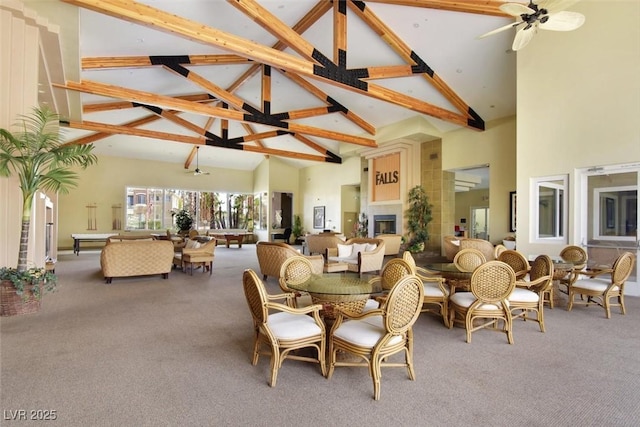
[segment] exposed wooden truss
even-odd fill
[[[371,135],[375,134],[375,127],[329,96],[310,81],[320,81],[362,95],[384,101],[458,125],[477,130],[484,130],[484,121],[423,60],[369,9],[364,1],[348,0],[319,1],[295,26],[289,27],[254,0],[226,0],[279,40],[270,47],[195,22],[146,5],[124,0],[61,0],[68,3],[218,47],[230,53],[219,55],[200,55],[82,58],[82,69],[149,67],[161,67],[200,86],[205,93],[172,97],[89,81],[67,83],[63,88],[124,100],[83,106],[85,112],[127,108],[147,108],[153,115],[120,125],[67,122],[66,126],[98,132],[71,143],[90,143],[112,134],[126,134],[259,152],[264,154],[340,163],[340,157],[313,141],[310,137],[328,138],[346,143],[374,147],[377,143],[373,139],[297,124],[294,120],[338,112]],[[362,20],[404,60],[406,64],[351,69],[347,68],[347,7]],[[322,106],[301,110],[275,113],[271,111],[271,71],[276,69],[322,102]],[[377,79],[412,76],[421,75],[456,108],[452,111],[372,83]],[[400,0],[368,0],[383,3],[450,10],[461,12],[506,16],[499,9],[500,1]],[[333,58],[327,58],[301,35],[329,10],[333,10]],[[196,73],[197,66],[227,65],[229,64],[252,64],[249,68],[225,89]],[[264,140],[287,134],[319,154],[309,155],[294,151],[269,149]],[[261,106],[252,105],[234,93],[242,84],[261,72]],[[192,137],[138,129],[140,125],[161,118],[176,123],[198,136]],[[180,112],[189,112],[209,116],[208,126],[200,127],[180,117]],[[248,135],[238,138],[228,138],[228,124],[229,120],[241,123]],[[271,132],[256,132],[252,124],[266,125],[275,129]],[[209,131],[215,117],[220,121],[219,135]],[[297,55],[284,52],[285,47],[293,50]],[[189,157],[193,158],[195,147]]]

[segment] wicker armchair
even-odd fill
[[[289,288],[288,284],[303,283],[312,278],[313,272],[313,265],[305,256],[294,256],[289,258],[288,258],[283,262],[279,276],[279,284],[282,291],[295,294],[294,295],[292,307],[297,308],[312,305],[311,295]]]
[[[494,251],[494,258],[497,259],[498,259],[500,254],[504,251],[508,249],[508,248],[501,244],[499,244],[495,246]]]
[[[360,366],[367,367],[373,380],[374,394],[374,400],[380,400],[381,367],[406,367],[410,379],[415,380],[415,374],[413,364],[413,338],[412,327],[419,315],[423,300],[423,287],[419,278],[413,275],[409,275],[402,278],[394,285],[389,294],[386,304],[381,308],[358,315],[344,313],[339,311],[330,333],[329,344],[329,367],[327,378],[331,377],[336,366]],[[365,362],[344,361],[336,359],[339,351],[354,354]],[[404,352],[405,359],[403,363],[389,361],[388,357],[399,352]],[[350,319],[346,323],[343,319]]]
[[[508,250],[508,249],[499,254],[498,260],[506,263],[513,268],[516,276],[516,281],[522,280],[526,277],[529,272],[530,267],[528,259],[521,253],[515,250]]]
[[[571,245],[564,247],[559,256],[564,260],[573,264],[573,270],[567,275],[559,279],[558,283],[558,287],[562,286],[566,287],[564,291],[568,294],[569,288],[578,278],[580,276],[579,271],[584,269],[587,266],[588,256],[587,252],[582,247]]]
[[[377,272],[381,270],[384,261],[385,251],[385,244],[384,240],[373,238],[352,238],[343,243],[344,245],[363,244],[372,244],[377,246],[373,251],[358,252],[357,258],[357,262],[348,262],[348,271],[356,272],[360,274],[368,272]],[[338,248],[327,248],[326,259],[340,261],[338,258]]]
[[[437,314],[442,317],[444,325],[448,327],[448,303],[450,291],[445,285],[445,280],[437,272],[433,272],[424,268],[417,266],[413,257],[409,251],[403,252],[403,259],[412,269],[412,273],[422,280],[424,288],[424,298],[422,312],[428,312]],[[437,310],[433,308],[434,305],[438,307]]]
[[[454,263],[456,267],[460,272],[471,273],[480,265],[486,262],[486,260],[482,252],[476,249],[463,249],[458,252],[454,258]],[[464,291],[469,291],[471,283],[471,277],[468,275],[461,275],[457,277],[448,279],[448,282],[451,288],[451,293],[454,293],[457,288],[458,288]]]
[[[466,331],[466,342],[470,344],[472,332],[484,328],[488,328],[506,333],[509,344],[513,344],[512,317],[507,299],[515,287],[515,273],[511,267],[500,261],[489,261],[476,268],[471,276],[471,292],[458,292],[452,295],[449,302],[449,329],[456,323],[464,324]],[[501,330],[497,328],[500,321],[504,322]],[[476,320],[481,320],[480,324]]]
[[[457,253],[460,249],[460,241],[462,238],[455,236],[451,235],[447,235],[443,237],[443,241],[444,253],[447,260],[452,261]]]
[[[253,318],[254,332],[254,342],[252,358],[252,365],[257,365],[262,345],[266,345],[271,351],[271,373],[270,386],[275,388],[278,370],[285,359],[291,359],[308,362],[319,363],[322,375],[326,375],[325,353],[326,331],[324,323],[319,314],[322,305],[315,305],[304,308],[296,309],[284,304],[273,302],[279,300],[291,300],[293,294],[268,295],[263,283],[254,271],[249,269],[243,273],[243,286],[246,299]],[[297,354],[293,351],[301,348],[314,348],[317,353],[317,358]]]
[[[494,251],[495,249],[492,243],[486,240],[480,239],[471,238],[467,238],[460,241],[460,249],[476,249],[483,253],[484,256],[487,261],[494,260],[495,258]]]
[[[554,269],[552,259],[548,256],[544,255],[540,255],[534,261],[529,272],[529,281],[517,279],[515,288],[508,299],[513,318],[521,317],[524,320],[533,320],[538,322],[541,332],[545,332],[544,316],[543,309],[546,294],[552,286]],[[527,316],[529,311],[537,312],[535,318]]]
[[[190,274],[193,275],[194,266],[203,266],[203,273],[207,270],[211,276],[212,272],[212,266],[215,255],[214,254],[217,244],[217,240],[213,238],[196,247],[192,248],[183,247],[180,252],[174,253],[173,263],[175,266],[180,265],[183,271],[186,272],[188,265],[190,272]]]
[[[617,258],[611,270],[585,271],[581,271],[578,273],[589,277],[588,279],[578,280],[569,287],[569,301],[567,310],[571,312],[574,302],[574,297],[579,294],[583,297],[587,296],[586,300],[575,301],[576,304],[581,304],[588,305],[592,303],[599,305],[605,309],[607,319],[611,318],[610,308],[613,306],[620,306],[621,314],[625,315],[624,294],[624,285],[631,273],[635,262],[635,256],[630,252],[625,252]],[[617,298],[618,304],[612,304],[609,300],[612,298]],[[597,277],[603,275],[610,275],[609,279],[602,279]]]
[[[318,254],[322,255],[326,255],[327,249],[330,248],[337,248],[337,244],[345,244],[344,240],[340,238],[333,234],[326,234],[310,234],[305,237],[307,247],[310,255]]]
[[[279,278],[282,265],[284,261],[288,258],[301,255],[295,248],[285,243],[275,242],[259,241],[256,245],[256,251],[261,273],[265,281],[269,277]],[[324,258],[320,255],[306,257],[312,263],[314,274],[323,274]]]

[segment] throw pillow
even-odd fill
[[[338,252],[338,257],[341,258],[350,258],[352,254],[353,245],[349,245],[337,244]]]
[[[352,253],[350,258],[355,259],[359,258],[358,257],[358,253],[367,251],[366,250],[366,248],[367,244],[365,243],[360,244],[356,243],[352,244],[353,248]]]
[[[365,252],[370,252],[374,251],[377,247],[377,244],[366,244],[366,247]]]
[[[198,241],[189,239],[187,241],[185,245],[185,248],[190,249],[196,249],[200,247],[200,243]]]

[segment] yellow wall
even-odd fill
[[[489,226],[490,240],[495,243],[500,241],[506,236],[510,234],[509,226],[510,216],[510,192],[516,190],[516,121],[513,117],[487,123],[485,132],[479,132],[467,129],[462,129],[445,134],[442,139],[442,146],[443,154],[442,158],[443,170],[457,169],[485,165],[489,164],[490,174],[490,192],[489,196],[490,216]]]
[[[100,156],[98,164],[81,171],[79,185],[68,194],[59,196],[59,225],[58,246],[62,248],[71,248],[73,243],[71,233],[112,233],[112,206],[119,204],[123,206],[123,216],[126,203],[126,186],[133,186],[246,193],[253,193],[253,171],[207,168],[212,174],[195,176],[185,172],[181,164],[104,156]],[[96,204],[97,231],[87,231],[87,208],[88,204]]]
[[[528,253],[558,254],[566,243],[533,244],[530,228],[530,211],[536,207],[530,200],[530,180],[534,177],[569,174],[569,243],[580,243],[580,207],[575,202],[580,190],[577,185],[576,169],[602,165],[613,165],[640,161],[640,127],[637,123],[640,115],[640,3],[636,0],[626,0],[605,2],[586,0],[573,5],[571,9],[584,14],[587,20],[582,27],[572,32],[562,33],[541,31],[526,48],[518,52],[517,71],[518,78],[517,121],[518,152],[517,157],[518,219],[517,241],[518,249]]]

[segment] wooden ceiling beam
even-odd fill
[[[111,133],[104,133],[98,132],[84,137],[78,138],[74,140],[66,142],[64,145],[76,144],[77,145],[83,145],[95,142],[108,137],[111,136]],[[153,114],[136,120],[131,121],[121,126],[124,126],[134,128],[140,126],[156,121],[160,119],[157,115]]]
[[[113,102],[92,103],[83,105],[83,113],[91,113],[121,109],[136,108],[140,106],[135,103],[130,101],[117,101]],[[174,98],[195,102],[199,102],[208,101],[206,102],[217,101],[208,94],[204,93],[202,94],[175,96]]]
[[[253,41],[221,31],[140,3],[120,0],[106,0],[98,2],[91,0],[61,0],[64,2],[118,18],[175,34],[193,40],[213,45],[259,62],[325,82],[347,90],[388,102],[462,126],[478,130],[477,122],[467,120],[467,116],[462,116],[420,100],[360,80],[352,74],[336,74],[332,64],[324,64],[320,66],[316,63],[259,44]],[[249,5],[251,10],[260,11],[260,16],[255,17],[272,32],[278,30],[280,39],[285,40],[285,44],[295,43],[294,50],[301,53],[303,57],[316,57],[324,62],[325,58],[306,41],[266,10],[253,2],[247,0],[243,0],[241,5]]]
[[[347,47],[347,7],[345,1],[333,1],[333,62],[343,67],[347,67],[346,57]]]
[[[453,105],[468,120],[473,123],[479,118],[464,100],[459,96],[423,61],[416,54],[399,36],[372,12],[370,8],[365,7],[361,8],[356,5],[349,3],[351,10],[361,18],[366,23],[400,56],[409,64],[413,64],[422,71],[421,75]]]
[[[133,68],[153,66],[155,65],[152,60],[153,56],[121,56],[115,57],[85,57],[81,59],[81,66],[83,70],[118,68]],[[188,60],[190,65],[232,65],[253,63],[254,62],[242,56],[231,54],[219,54],[215,55],[188,55],[184,57]],[[167,56],[169,59],[171,56]]]
[[[505,2],[501,1],[480,0],[365,0],[371,3],[381,3],[395,5],[418,7],[428,8],[468,13],[505,17],[512,18],[511,16],[501,11],[498,7]]]
[[[144,104],[154,105],[163,108],[169,108],[181,111],[248,123],[257,123],[282,129],[288,132],[301,133],[368,147],[377,147],[376,142],[372,139],[356,136],[300,124],[273,121],[269,122],[260,121],[261,118],[244,113],[178,99],[161,95],[85,80],[81,82],[69,82],[65,85],[55,85],[56,87],[115,98],[134,100]]]

